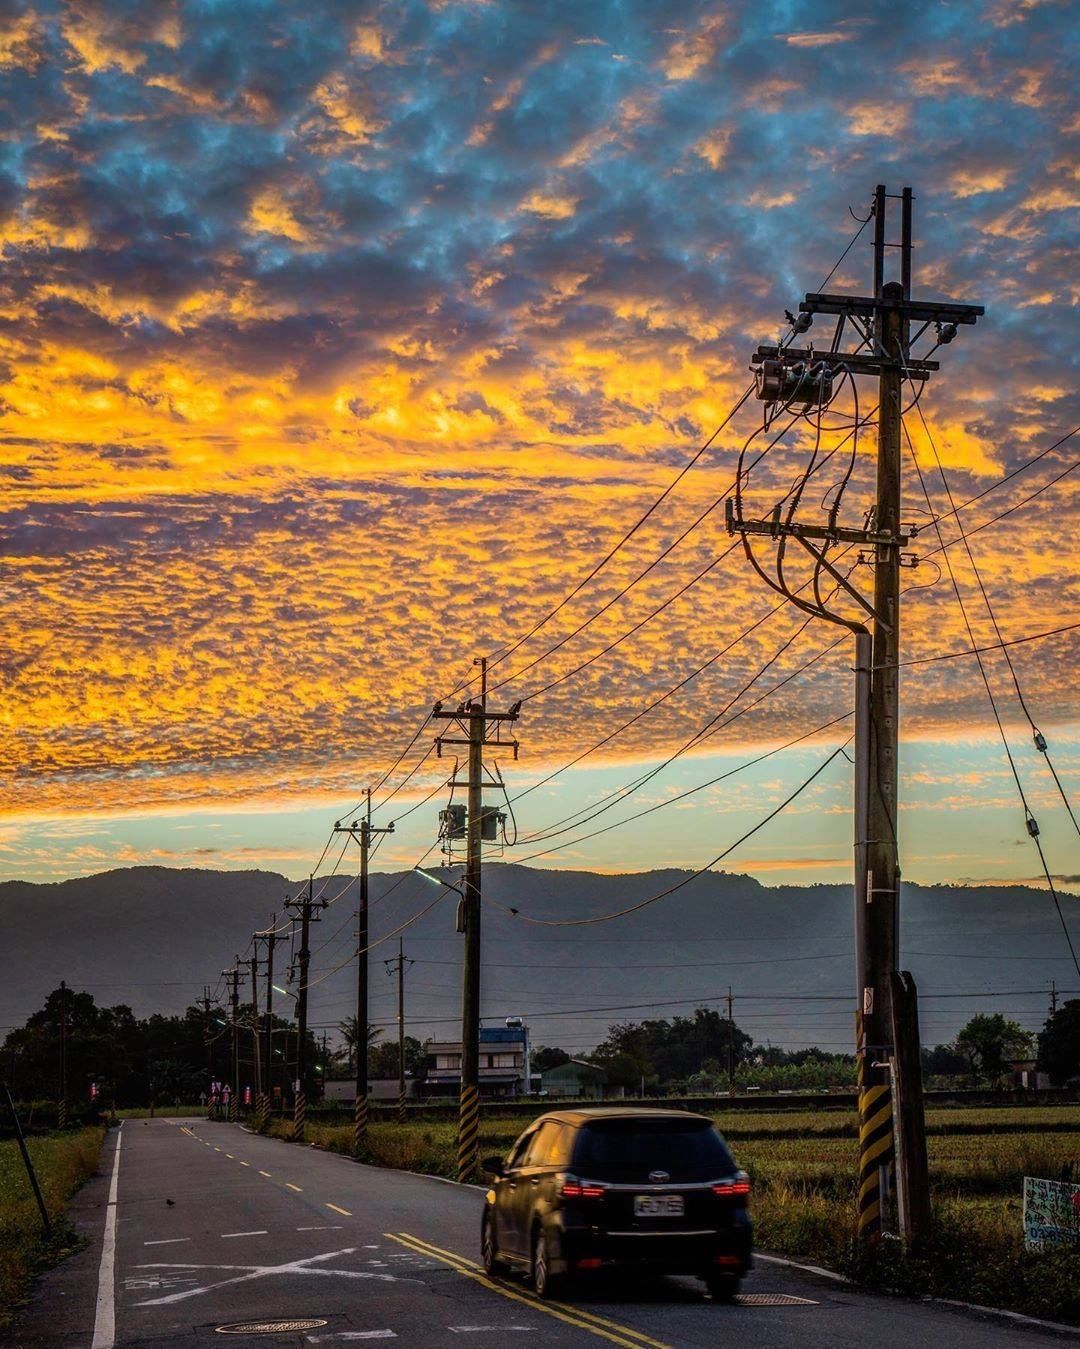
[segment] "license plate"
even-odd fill
[[[635,1217],[669,1217],[684,1216],[684,1198],[680,1195],[635,1195],[634,1208]]]

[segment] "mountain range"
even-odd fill
[[[560,1045],[575,1054],[589,1049],[617,1022],[690,1014],[697,1005],[726,1006],[730,988],[735,1020],[760,1043],[848,1050],[854,1003],[851,889],[842,885],[765,886],[745,875],[664,870],[618,875],[488,864],[484,876],[483,1011],[487,1025],[514,1014],[528,1018],[533,1042]],[[0,1027],[20,1024],[62,979],[107,1005],[126,1003],[138,1014],[180,1012],[209,988],[221,996],[221,972],[247,952],[251,931],[265,928],[301,884],[272,872],[139,867],[46,884],[10,881],[0,885],[4,977],[0,982]],[[903,886],[900,962],[919,983],[924,1044],[946,1042],[975,1011],[1003,1011],[1033,1030],[1043,1025],[1053,982],[1060,996],[1080,996],[1080,983],[1049,894],[1029,887]],[[454,1039],[460,1011],[461,937],[455,932],[456,895],[415,873],[378,873],[371,876],[371,1019],[393,1035],[397,981],[384,976],[384,960],[397,955],[399,933],[407,960],[406,1015],[410,1035]],[[316,878],[313,891],[329,902],[311,929],[310,1021],[322,1035],[355,1011],[355,877]],[[274,983],[286,990],[292,944],[286,932],[277,947]],[[1080,929],[1076,897],[1061,897],[1067,923]],[[274,993],[276,1011],[293,1007],[289,993]]]

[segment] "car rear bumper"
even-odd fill
[[[559,1244],[562,1267],[567,1271],[604,1265],[638,1265],[661,1272],[697,1274],[709,1270],[718,1270],[740,1277],[752,1267],[752,1224],[748,1222],[720,1232],[713,1230],[666,1232],[603,1230],[595,1228],[568,1227],[561,1230]]]

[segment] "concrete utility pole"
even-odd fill
[[[466,853],[463,894],[460,911],[464,942],[462,1018],[462,1049],[458,1136],[458,1180],[471,1180],[478,1168],[479,1081],[479,1044],[481,988],[481,922],[482,850],[486,819],[482,798],[484,783],[484,748],[498,744],[511,749],[516,760],[519,742],[498,738],[502,725],[515,722],[520,712],[520,701],[506,712],[494,713],[487,710],[487,659],[479,658],[473,663],[481,668],[481,690],[479,699],[463,702],[456,711],[446,711],[436,702],[432,714],[433,719],[453,723],[459,735],[437,737],[438,754],[447,745],[465,746],[468,750]],[[494,839],[494,809],[488,829]],[[489,728],[495,726],[495,739],[489,739]]]
[[[902,389],[924,383],[940,364],[910,356],[912,322],[920,325],[914,341],[933,326],[937,339],[931,351],[954,340],[959,324],[975,324],[982,306],[911,299],[912,190],[905,187],[899,199],[880,184],[874,194],[873,294],[869,296],[808,293],[792,319],[793,336],[808,332],[816,315],[836,316],[836,327],[828,347],[760,346],[755,354],[759,397],[781,412],[827,407],[844,376],[878,376],[876,500],[869,529],[840,528],[834,506],[824,527],[794,521],[801,491],[783,519],[779,506],[767,520],[741,518],[742,481],[727,508],[728,530],[742,534],[745,553],[761,577],[798,607],[849,629],[855,635],[855,836],[856,1032],[860,1125],[860,1166],[857,1228],[860,1239],[871,1244],[879,1240],[897,1131],[899,1226],[906,1243],[915,1244],[928,1233],[930,1208],[923,1112],[916,989],[911,976],[898,970],[900,877],[897,836],[897,761],[901,633],[900,568],[917,562],[901,552],[910,539],[901,522]],[[873,600],[869,602],[825,556],[840,542],[867,548],[857,558],[874,566]],[[781,564],[790,538],[814,559],[814,603],[788,586]],[[823,571],[866,615],[857,621],[832,610],[818,587]],[[755,557],[749,538],[765,534],[777,542],[777,580],[771,580]],[[900,242],[885,238],[888,201],[901,202]],[[887,249],[900,251],[900,281],[885,281]],[[854,351],[840,351],[846,324],[859,341]]]
[[[325,901],[317,902],[313,896],[313,877],[309,877],[307,888],[302,900],[286,900],[286,907],[299,910],[301,926],[301,939],[298,957],[299,987],[297,997],[298,1040],[296,1061],[297,1065],[294,1092],[294,1112],[292,1136],[295,1141],[303,1141],[305,1136],[306,1108],[308,982],[310,961],[310,926],[317,903],[320,908],[326,908]]]
[[[210,1015],[212,1004],[209,987],[204,985],[204,994],[199,1003],[203,1012],[204,1024],[204,1040],[207,1053],[207,1074],[206,1097],[208,1115],[212,1118],[216,1118],[216,1109],[214,1101],[213,1050],[213,1043],[210,1032]]]
[[[258,960],[257,947],[253,938],[252,947],[252,954],[250,958],[252,1051],[254,1086],[253,1112],[256,1119],[256,1126],[261,1128],[262,1112],[262,1078],[259,1037],[259,1018],[257,996]]]
[[[263,1057],[263,1098],[259,1126],[262,1131],[267,1128],[272,1111],[273,1073],[273,1048],[272,1044],[273,1022],[272,1004],[274,963],[274,953],[277,940],[276,925],[276,914],[271,914],[269,929],[264,932],[255,934],[256,940],[263,940],[266,944],[265,966],[266,970],[265,1016],[265,1027]]]
[[[66,982],[62,980],[60,985],[61,1005],[60,1032],[60,1088],[58,1104],[58,1128],[65,1128],[67,1124],[68,1102],[67,1073],[68,1008],[67,987]]]
[[[728,1094],[730,1099],[735,1093],[735,1071],[736,1067],[735,1052],[733,1010],[733,994],[730,985],[727,996],[728,1046]]]
[[[238,1017],[240,969],[239,956],[235,956],[234,967],[223,972],[223,976],[231,982],[230,999],[231,1052],[230,1067],[230,1093],[227,1116],[230,1122],[235,1122],[238,1110],[239,1078]]]
[[[404,975],[406,966],[415,962],[405,959],[403,952],[403,939],[399,936],[399,952],[396,958],[384,960],[387,975],[397,972],[398,1012],[399,1082],[397,1116],[399,1122],[404,1122],[406,1115],[405,1039],[404,996]]]
[[[365,790],[366,812],[359,822],[354,821],[346,825],[335,823],[334,832],[349,833],[360,846],[360,860],[357,939],[356,1071],[353,1141],[353,1153],[361,1153],[365,1142],[369,1119],[369,1092],[367,1055],[369,1034],[369,866],[372,836],[394,833],[393,821],[385,827],[373,827],[371,821],[371,788]]]

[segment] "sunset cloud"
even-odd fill
[[[558,603],[652,502],[747,387],[749,354],[838,260],[877,180],[916,187],[916,290],[985,303],[987,318],[935,354],[943,365],[919,404],[959,500],[981,492],[1078,421],[1070,333],[1077,197],[1066,125],[1072,91],[1058,6],[1029,6],[1005,24],[997,10],[872,7],[858,24],[796,26],[775,8],[684,0],[656,6],[427,4],[215,6],[84,4],[47,0],[0,23],[8,128],[0,144],[0,411],[7,687],[0,756],[12,818],[329,801],[387,765],[428,706],[470,672],[473,654],[504,649]],[[527,768],[558,763],[588,747],[770,611],[773,601],[738,551],[680,593],[729,543],[718,503],[762,414],[753,399],[609,566],[499,670],[507,701],[569,676],[528,703]],[[984,577],[1010,635],[1054,627],[1076,613],[1078,594],[1060,568],[1073,540],[1075,477],[975,537]],[[773,617],[596,756],[596,762],[637,761],[677,746],[763,666],[797,624],[790,612]],[[850,652],[839,648],[718,730],[710,753],[800,731],[850,706]],[[984,693],[955,661],[905,675],[905,734],[946,739],[983,714]],[[968,640],[937,561],[921,566],[908,600],[910,656],[963,648]],[[1074,640],[1018,649],[1017,666],[1038,672],[1039,713],[1049,724],[1071,715]],[[753,480],[754,503],[767,511],[813,453],[814,428],[804,420],[771,453]],[[969,508],[970,524],[982,524],[1068,464],[1069,447]],[[874,435],[866,434],[853,467],[844,518],[859,522],[869,501]],[[769,669],[764,689],[821,653],[835,634],[811,628]],[[906,421],[938,511],[947,508],[927,433],[914,411]],[[830,284],[866,290],[870,255],[860,240]],[[816,520],[841,477],[837,459],[819,470],[803,510]],[[899,101],[882,111],[881,80],[899,45],[905,52]],[[926,505],[905,466],[905,508],[925,527]],[[839,415],[823,432],[826,453],[842,437]]]

